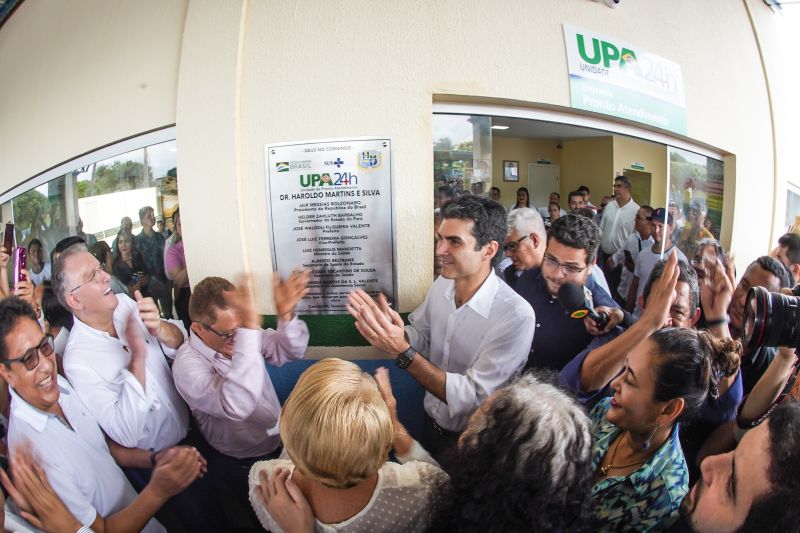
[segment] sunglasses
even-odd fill
[[[29,349],[20,357],[11,359],[3,360],[2,363],[7,366],[10,367],[12,363],[22,363],[28,371],[32,371],[38,366],[40,358],[40,354],[46,357],[51,356],[54,352],[54,340],[52,335],[46,334],[40,343],[36,346]]]
[[[224,340],[227,340],[233,337],[236,333],[237,329],[232,330],[228,332],[223,333],[216,330],[209,325],[201,323],[202,326],[206,329]]]

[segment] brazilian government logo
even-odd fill
[[[381,163],[381,153],[378,151],[365,150],[358,153],[358,163],[361,168],[368,169],[376,169],[380,167]]]
[[[578,319],[584,318],[584,317],[588,315],[588,310],[584,309],[580,309],[571,313],[571,318]]]
[[[289,162],[277,162],[276,164],[276,168],[277,172],[286,172],[290,171]]]

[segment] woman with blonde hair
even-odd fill
[[[250,500],[261,524],[268,530],[276,532],[282,531],[265,506],[260,487],[272,475],[291,480],[287,486],[300,492],[309,505],[315,521],[310,525],[316,531],[414,532],[426,530],[430,510],[447,479],[447,475],[438,467],[424,462],[412,461],[402,465],[386,462],[394,434],[392,417],[374,379],[353,363],[330,357],[314,364],[302,374],[285,404],[280,416],[280,427],[286,453],[289,458],[258,462],[252,468],[250,474]]]

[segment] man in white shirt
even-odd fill
[[[182,325],[161,319],[155,301],[136,292],[137,302],[122,294],[114,294],[109,287],[110,276],[87,250],[84,244],[76,244],[65,250],[55,261],[53,275],[54,290],[65,308],[71,311],[75,318],[63,358],[65,374],[89,411],[110,438],[122,446],[160,451],[184,441],[189,430],[190,416],[188,408],[176,390],[166,356],[172,357],[185,338]],[[212,521],[222,515],[212,510],[213,496],[207,482],[200,479],[178,498],[172,500],[169,506],[182,522],[193,530],[213,529]],[[141,354],[131,353],[126,325],[131,321],[144,338],[146,348]],[[132,470],[128,472],[139,488],[145,483],[149,472]],[[204,442],[194,434],[191,442],[202,448]]]
[[[30,306],[19,298],[7,298],[0,303],[0,375],[9,383],[12,399],[8,440],[11,453],[31,454],[35,463],[44,471],[55,492],[81,524],[96,531],[120,530],[125,528],[153,533],[163,532],[164,528],[152,516],[167,500],[190,484],[206,468],[203,459],[193,447],[172,448],[154,456],[149,450],[123,448],[107,441],[95,419],[66,380],[58,375],[52,336],[43,333]],[[150,481],[138,497],[117,463],[130,466],[156,466]],[[131,340],[131,351],[145,351],[143,336]]]
[[[257,461],[277,458],[282,448],[278,425],[281,407],[264,362],[276,366],[302,358],[308,346],[309,334],[307,325],[294,314],[295,307],[307,292],[308,272],[297,271],[284,281],[275,276],[273,290],[278,318],[277,330],[260,328],[261,320],[252,303],[249,277],[241,277],[236,286],[221,277],[207,277],[194,287],[189,303],[189,311],[192,321],[190,338],[179,349],[172,368],[176,387],[189,406],[196,421],[210,447],[208,451],[209,475],[223,486],[249,509],[248,481],[251,465]]]
[[[614,265],[612,258],[616,253],[623,249],[628,238],[634,229],[636,215],[640,207],[632,198],[631,194],[632,184],[627,176],[619,175],[614,178],[614,200],[606,205],[600,225],[601,238],[600,247],[603,254],[601,263],[610,287],[619,287],[622,265]]]
[[[663,208],[656,208],[650,216],[652,245],[641,250],[634,263],[634,270],[626,301],[626,309],[633,312],[634,318],[638,319],[642,312],[642,296],[646,283],[655,265],[662,261],[662,246],[663,248],[663,258],[667,258],[674,248],[679,260],[689,265],[688,260],[681,250],[674,246],[671,237],[674,227],[673,217]]]
[[[623,248],[614,254],[611,258],[612,267],[622,266],[622,273],[620,282],[613,296],[615,300],[624,305],[627,297],[627,292],[633,277],[633,273],[635,266],[635,261],[642,249],[652,246],[653,242],[651,237],[652,229],[650,220],[653,210],[651,206],[646,205],[639,208],[635,218],[635,230],[630,235]]]
[[[442,265],[441,276],[433,283],[422,305],[409,315],[410,325],[404,328],[402,319],[381,294],[378,304],[362,290],[350,294],[349,311],[356,319],[356,328],[370,344],[390,354],[398,367],[406,369],[426,390],[424,406],[426,412],[425,447],[436,456],[454,444],[470,416],[486,398],[520,372],[527,359],[533,337],[535,317],[529,304],[493,273],[493,262],[506,235],[505,211],[499,203],[483,198],[463,196],[450,203],[444,211],[436,251]]]

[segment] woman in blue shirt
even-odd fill
[[[641,531],[659,531],[667,528],[677,519],[679,506],[688,489],[688,471],[678,437],[678,424],[692,419],[698,413],[709,396],[715,396],[717,377],[723,370],[738,361],[741,345],[730,339],[717,339],[707,332],[680,328],[667,328],[658,331],[630,352],[624,371],[610,384],[615,395],[598,403],[590,415],[595,424],[593,458],[595,481],[592,493],[595,508],[593,529],[600,531],[624,530]]]

